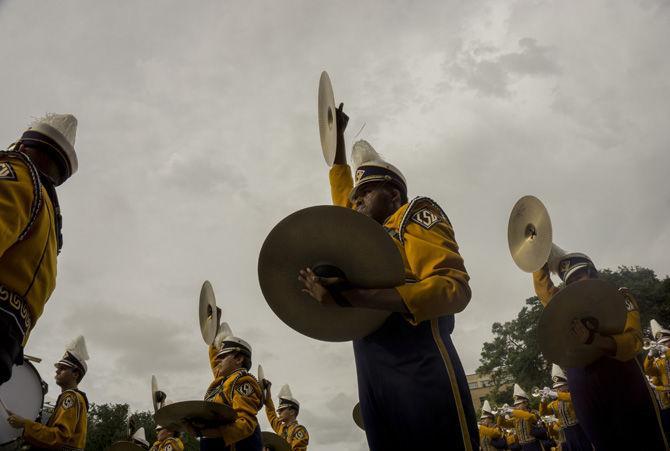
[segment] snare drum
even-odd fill
[[[11,379],[0,386],[0,398],[8,410],[20,416],[30,420],[37,421],[43,406],[44,396],[42,380],[39,374],[35,368],[27,359],[22,365],[14,366]],[[7,422],[3,412],[0,416],[0,449],[7,449],[3,445],[9,445],[21,438],[22,430],[11,427]]]

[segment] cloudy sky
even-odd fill
[[[261,296],[256,273],[257,254],[267,233],[281,218],[302,207],[329,203],[327,168],[321,155],[316,114],[319,72],[329,70],[336,96],[351,116],[348,140],[366,123],[362,135],[407,175],[411,195],[428,195],[448,212],[472,279],[473,297],[468,309],[458,315],[454,339],[467,372],[474,371],[492,323],[512,318],[532,291],[530,276],[515,268],[507,250],[506,229],[510,209],[520,196],[533,193],[544,201],[553,217],[555,241],[565,249],[588,252],[599,266],[643,265],[662,275],[670,274],[670,192],[667,176],[670,165],[670,60],[666,55],[670,34],[670,8],[666,0],[570,1],[284,1],[138,1],[132,2],[0,0],[0,52],[3,64],[0,87],[0,138],[11,144],[33,118],[47,112],[71,112],[80,119],[76,144],[80,171],[59,190],[64,217],[64,248],[60,257],[58,285],[25,351],[46,359],[38,368],[57,394],[50,366],[73,336],[85,334],[92,357],[82,386],[93,402],[129,403],[134,410],[150,408],[149,379],[155,373],[172,400],[200,399],[211,378],[197,320],[197,298],[202,280],[210,279],[232,330],[248,340],[276,388],[287,381],[304,406],[300,418],[310,431],[314,450],[366,450],[364,436],[351,421],[351,410],[357,399],[351,343],[323,343],[298,335],[276,318]]]

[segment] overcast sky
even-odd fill
[[[363,434],[350,419],[357,391],[351,343],[323,343],[299,335],[280,322],[264,301],[257,282],[257,254],[266,235],[278,221],[299,208],[330,202],[326,165],[321,154],[316,113],[318,79],[322,69],[329,72],[336,96],[350,116],[348,143],[365,122],[361,136],[405,173],[411,196],[426,195],[436,200],[448,213],[472,280],[473,298],[467,309],[457,316],[454,339],[467,372],[475,371],[482,343],[490,338],[491,323],[513,318],[532,291],[531,277],[515,267],[507,250],[506,231],[510,209],[521,195],[533,194],[542,199],[551,214],[555,240],[563,249],[587,252],[600,268],[641,264],[662,276],[670,273],[670,189],[669,184],[670,100],[670,4],[666,0],[536,1],[252,1],[60,1],[0,0],[0,53],[3,65],[0,87],[0,137],[7,145],[17,138],[32,119],[46,112],[73,113],[80,119],[76,143],[80,171],[58,190],[64,217],[64,241],[57,287],[25,350],[46,360],[38,368],[57,396],[51,365],[71,338],[84,333],[92,357],[82,387],[94,403],[129,403],[132,409],[150,409],[149,380],[154,373],[171,400],[201,399],[211,377],[197,319],[197,299],[202,280],[210,279],[232,330],[254,346],[254,369],[259,361],[276,387],[288,382],[303,406],[300,418],[311,434],[311,448],[326,451],[367,449]]]

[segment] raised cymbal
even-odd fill
[[[517,201],[511,212],[508,224],[508,246],[513,259],[519,268],[526,272],[533,272],[539,270],[547,261],[552,249],[552,229],[550,217],[545,207],[539,199],[533,196],[525,196]]]
[[[578,281],[567,286],[554,295],[542,313],[538,327],[539,333],[539,346],[545,358],[550,362],[565,368],[575,368],[587,366],[602,356],[602,352],[593,346],[577,343],[570,332],[571,325],[574,318],[581,319],[591,318],[596,330],[603,335],[611,335],[623,332],[625,325],[627,313],[627,301],[613,284],[599,279]]]
[[[144,448],[132,442],[126,441],[120,441],[112,444],[108,449],[110,451],[144,451]]]
[[[197,429],[202,429],[214,427],[233,422],[236,418],[236,413],[231,407],[218,403],[194,400],[196,401],[183,401],[167,405],[159,409],[155,414],[155,422],[163,427],[172,431],[188,432],[185,425],[190,424]]]
[[[320,138],[324,159],[329,166],[333,165],[336,153],[337,137],[336,109],[333,91],[330,79],[326,71],[322,71],[320,79],[318,94],[318,117]]]
[[[352,412],[352,416],[355,423],[360,429],[365,430],[362,414],[361,410],[360,403],[357,403],[354,407]]]
[[[200,328],[203,339],[208,346],[213,343],[218,331],[220,310],[217,307],[215,296],[211,283],[209,281],[205,281],[202,286],[199,299],[199,318]]]
[[[278,317],[294,330],[313,338],[326,341],[345,341],[364,337],[378,328],[388,316],[388,312],[378,310],[324,306],[302,291],[303,285],[298,279],[298,271],[307,267],[312,268],[330,266],[340,269],[352,285],[361,288],[390,288],[404,283],[404,268],[400,254],[393,241],[377,222],[350,209],[333,206],[317,206],[301,210],[290,215],[275,226],[266,239],[260,251],[258,269],[260,286],[267,302]]]
[[[291,448],[287,441],[280,436],[272,432],[266,431],[261,432],[263,446],[267,447],[272,451],[291,451]]]

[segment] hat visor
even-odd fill
[[[76,368],[78,369],[78,367],[74,364],[71,362],[64,360],[60,360],[54,364],[54,367],[59,368],[59,367]]]
[[[516,406],[520,405],[524,403],[528,403],[529,401],[528,399],[524,398],[519,398],[514,401],[513,405]]]
[[[552,386],[552,388],[556,389],[557,388],[563,387],[567,385],[567,381],[556,381]]]

